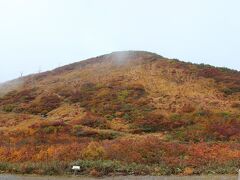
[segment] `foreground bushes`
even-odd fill
[[[29,162],[23,163],[12,163],[0,162],[0,172],[15,174],[30,174],[49,175],[53,175],[68,174],[66,173],[70,172],[70,168],[69,163],[65,162],[55,161],[57,162],[52,161],[54,162],[47,162],[49,163],[44,162],[36,163]]]
[[[226,174],[231,173],[236,173],[240,165],[240,145],[237,143],[188,143],[186,144],[174,142],[167,142],[163,141],[156,136],[150,135],[147,136],[122,138],[113,140],[107,140],[100,142],[92,141],[88,141],[70,144],[55,144],[50,146],[46,145],[31,147],[0,147],[0,162],[8,162],[0,164],[0,171],[11,173],[27,173],[50,174],[55,174],[70,173],[69,166],[74,164],[82,167],[82,174],[103,175],[107,175],[113,173],[136,174],[153,174],[162,175],[188,173],[200,174],[213,172]],[[75,160],[80,159],[79,162]]]
[[[238,170],[239,162],[231,162],[220,165],[212,163],[205,166],[197,167],[186,167],[182,166],[176,167],[167,166],[164,164],[157,164],[149,165],[133,163],[126,164],[119,161],[105,160],[99,160],[95,161],[91,160],[79,160],[71,162],[53,161],[46,163],[47,162],[34,163],[30,162],[22,163],[8,163],[0,162],[0,172],[15,174],[28,174],[51,175],[70,175],[74,173],[70,168],[74,165],[78,165],[81,167],[81,171],[77,173],[80,175],[103,176],[106,175],[181,175],[204,174],[237,174]]]

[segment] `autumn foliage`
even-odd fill
[[[184,175],[207,173],[219,173],[228,174],[236,173],[240,165],[240,73],[226,68],[217,68],[207,65],[198,65],[165,58],[156,54],[144,52],[119,52],[90,59],[59,68],[55,70],[25,77],[22,85],[1,94],[0,101],[0,171],[11,173],[25,173],[52,174],[71,173],[69,166],[75,164],[81,165],[83,174],[90,174],[95,176],[108,175],[116,173],[142,175],[169,175],[173,174]]]

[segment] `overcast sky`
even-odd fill
[[[181,60],[227,67],[240,70],[240,0],[0,0],[0,82],[19,77],[21,72],[25,75],[31,73],[35,73],[39,71],[45,71],[61,65],[67,64],[91,57],[120,50],[142,50],[151,51],[170,58],[177,58]]]

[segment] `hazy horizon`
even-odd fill
[[[103,55],[104,55],[116,52],[121,52],[119,51],[112,51],[114,52],[110,52],[105,54],[101,54],[91,57],[87,57],[87,58],[76,61],[71,61],[70,63],[64,64],[60,64],[57,66],[43,71],[39,69],[37,70],[39,71],[28,73],[30,74],[25,74],[23,72],[20,72],[19,71],[19,76],[15,78],[0,82],[0,84],[3,83],[13,80],[17,79],[21,77],[21,75],[24,77],[26,76],[40,73],[53,70],[60,67],[74,63],[79,62],[85,60]],[[237,69],[230,68],[223,66],[215,66],[216,67],[223,68],[227,68],[233,70],[235,70],[240,71]],[[180,59],[176,58],[172,58],[175,59],[177,59],[184,62],[189,63],[193,63],[195,62],[193,62]],[[210,64],[205,63],[201,63],[202,62],[198,63],[195,63],[196,64],[202,64],[214,66]],[[143,50],[124,50],[127,51],[145,51]],[[151,52],[151,53],[155,53],[162,56],[162,55],[155,52]],[[163,56],[165,58],[169,58],[164,56]],[[149,52],[151,51],[147,51],[145,52]],[[23,73],[22,75],[21,73],[22,73]]]
[[[226,67],[231,69],[240,70],[240,65],[239,61],[240,57],[240,20],[240,12],[237,7],[240,7],[240,1],[236,0],[212,0],[211,2],[207,0],[198,0],[194,1],[190,0],[170,0],[166,1],[162,0],[134,0],[130,1],[124,0],[118,1],[104,0],[100,1],[94,0],[43,0],[39,1],[23,0],[0,0],[0,83],[17,78],[22,73],[25,75],[50,70],[68,64],[93,57],[117,51],[130,50],[141,50],[153,52],[168,58],[176,58],[187,62],[208,64],[220,67]]]

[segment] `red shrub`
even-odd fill
[[[218,120],[220,121],[215,121],[210,123],[207,127],[207,134],[209,135],[210,139],[211,137],[217,140],[225,140],[236,139],[240,139],[240,121],[236,120]]]

